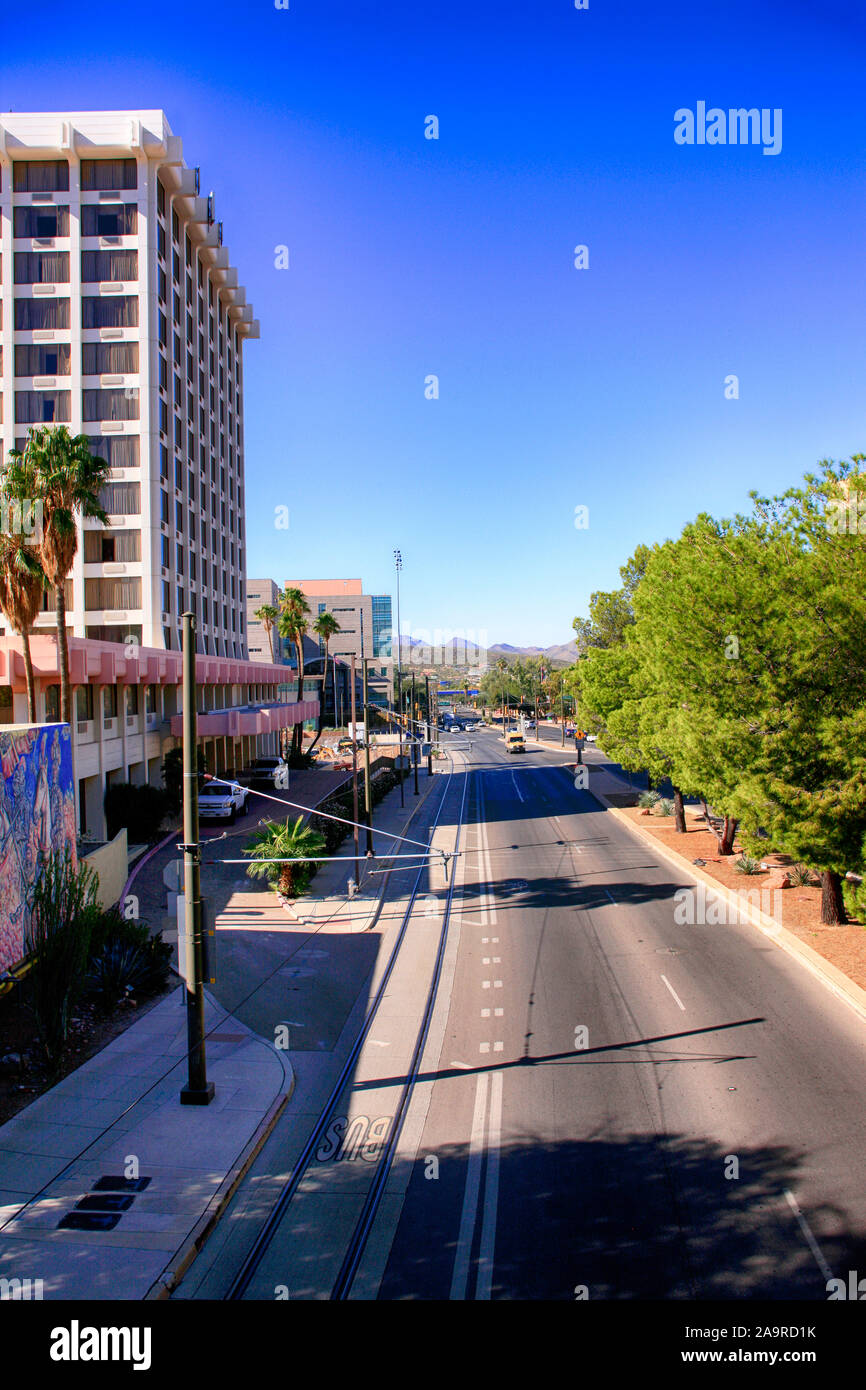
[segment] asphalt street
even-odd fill
[[[509,756],[495,731],[454,742],[465,762],[444,792],[442,828],[457,822],[457,787],[466,780],[465,821],[438,997],[405,1122],[351,1297],[391,1299],[826,1299],[826,1281],[866,1267],[866,1199],[861,1176],[866,1128],[866,1025],[807,971],[749,925],[678,926],[673,893],[689,883],[573,782],[574,751],[528,741],[526,753]],[[372,952],[367,977],[334,1033],[333,1052],[299,1058],[299,1089],[181,1297],[220,1297],[316,1119],[369,999]],[[263,1275],[247,1296],[267,1298],[282,1277],[297,1297],[326,1298],[382,1146],[358,1155],[324,1143],[303,1210],[277,1230]],[[384,1025],[377,1024],[334,1110],[382,1117],[384,1134],[396,1113],[433,961],[432,903],[440,921],[444,885],[431,879],[409,916],[420,929]],[[395,875],[388,901],[395,918],[405,905],[406,877]]]

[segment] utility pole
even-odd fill
[[[416,703],[416,678],[413,670],[411,689],[412,715],[412,730],[413,740],[412,744],[414,781],[414,794],[419,796],[418,775],[418,767],[419,761],[417,735],[418,711]]]
[[[195,663],[195,616],[189,612],[183,614],[183,780],[185,951],[188,1057],[188,1083],[180,1092],[180,1103],[188,1105],[207,1105],[215,1097],[214,1082],[208,1082],[206,1072],[204,1013],[204,970],[200,884],[200,864]]]
[[[368,678],[367,663],[366,658],[363,662],[363,714],[365,734],[365,810],[366,832],[366,853],[373,854],[372,823],[372,810],[370,774],[370,737],[368,711]]]
[[[398,722],[399,758],[398,762],[401,802],[401,808],[405,806],[403,781],[404,777],[403,764],[402,707],[401,631],[400,626],[400,575],[402,568],[402,557],[399,549],[394,549],[394,555],[396,575],[397,605],[397,643],[398,703]]]
[[[355,654],[351,653],[351,690],[350,694],[352,730],[353,796],[353,834],[355,855],[354,866],[354,876],[356,889],[360,886],[359,867],[359,838],[358,815],[359,808],[358,779],[357,738],[355,698],[355,682],[356,678],[355,663]]]
[[[428,746],[427,764],[428,776],[433,776],[432,765],[432,739],[431,720],[430,687],[429,675],[425,675],[426,703],[426,731]]]
[[[370,735],[368,705],[368,677],[367,660],[365,655],[364,634],[363,607],[360,608],[360,630],[362,673],[362,695],[363,707],[362,716],[364,731],[365,763],[365,815],[366,837],[366,853],[371,856],[373,852],[372,837],[372,807],[370,777]]]
[[[560,692],[560,711],[561,733],[561,746],[565,747],[565,732],[564,711],[563,690],[561,685]]]

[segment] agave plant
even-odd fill
[[[292,823],[267,820],[260,823],[249,842],[242,850],[243,854],[257,861],[248,865],[247,874],[252,878],[263,878],[276,885],[279,892],[286,897],[294,896],[305,891],[317,867],[316,862],[291,862],[309,860],[326,851],[326,843],[323,836],[304,824],[302,815]]]
[[[641,793],[638,799],[638,806],[645,809],[652,809],[660,800],[660,794],[654,790],[649,790]]]
[[[737,859],[735,866],[736,872],[746,875],[757,875],[765,872],[759,859],[744,853]]]
[[[657,803],[657,811],[662,816],[669,816],[673,814],[674,808],[674,803],[672,799],[668,798],[660,798]]]

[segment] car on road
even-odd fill
[[[274,789],[287,789],[289,785],[289,766],[283,758],[275,756],[257,758],[251,766],[250,779],[252,785],[268,786]]]
[[[524,722],[524,727],[528,730],[536,728],[536,721],[532,718],[527,718]]]
[[[522,753],[526,751],[526,747],[524,737],[519,731],[511,731],[506,734],[506,751],[510,754]]]
[[[238,784],[213,779],[206,781],[199,794],[198,802],[200,819],[226,819],[233,823],[239,813],[244,814],[247,808],[248,790]]]

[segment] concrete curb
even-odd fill
[[[231,1169],[181,1246],[144,1296],[143,1301],[162,1301],[168,1299],[206,1243],[249,1169],[275,1127],[295,1088],[296,1080],[294,1070],[287,1058],[280,1058],[289,1083],[275,1098]]]
[[[646,833],[619,808],[612,806],[603,795],[590,789],[590,793],[606,811],[629,829],[644,845],[652,847],[653,851],[697,884],[703,884],[731,906],[736,905],[739,922],[744,917],[776,945],[801,964],[836,996],[853,1009],[862,1020],[866,1022],[866,992],[839,969],[798,937],[752,904],[744,904],[735,893],[654,837]]]

